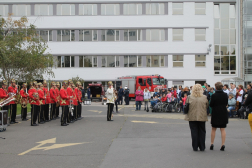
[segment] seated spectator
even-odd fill
[[[236,105],[236,101],[233,94],[231,93],[230,92],[228,102],[228,106],[227,110],[229,114],[229,117],[233,118],[231,117],[233,117],[232,110],[235,110]]]
[[[238,111],[239,115],[240,113],[240,118],[244,119],[248,119],[248,116],[250,112],[249,111],[249,107],[246,106],[245,103],[246,100],[248,95],[246,94],[244,97],[244,99],[242,103],[241,107]],[[246,115],[244,115],[245,113],[246,111]]]
[[[159,99],[156,95],[151,102],[151,106],[154,107],[157,103]]]
[[[168,90],[168,94],[166,95],[167,99],[167,102],[171,102],[171,98],[172,94],[170,90]]]
[[[156,97],[154,96],[160,97],[160,93],[159,93],[157,88],[155,88],[155,93],[154,91],[153,98]]]
[[[176,99],[173,94],[171,97],[171,104],[175,104],[177,100]]]
[[[164,93],[163,96],[161,99],[162,102],[166,102],[167,101],[167,97]]]

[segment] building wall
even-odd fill
[[[38,29],[52,29],[50,30],[67,29],[77,30],[82,29],[118,29],[137,28],[141,29],[156,28],[161,28],[168,29],[168,40],[160,42],[147,42],[149,41],[127,42],[122,41],[116,42],[104,42],[100,41],[94,42],[81,42],[77,41],[69,42],[58,42],[54,41],[48,42],[49,49],[47,51],[55,56],[62,55],[80,56],[83,55],[98,55],[96,56],[106,55],[167,55],[169,59],[166,59],[168,67],[157,67],[159,68],[145,67],[134,68],[132,67],[104,68],[100,67],[92,68],[80,68],[76,67],[68,68],[54,68],[55,80],[63,80],[78,76],[82,78],[86,81],[104,81],[113,80],[120,76],[154,74],[159,74],[171,81],[184,81],[185,86],[193,85],[197,81],[205,81],[213,86],[215,82],[220,81],[225,78],[239,77],[240,70],[237,68],[236,75],[214,75],[214,15],[213,10],[214,2],[206,2],[206,15],[195,15],[194,2],[184,2],[184,15],[172,15],[172,2],[166,1],[168,5],[168,15],[160,15],[116,16],[32,16],[28,17],[30,23],[35,24]],[[172,36],[172,28],[184,28],[184,40],[180,42],[173,41]],[[206,41],[195,41],[195,28],[206,28]],[[184,55],[183,68],[173,67],[172,55]],[[201,68],[195,66],[195,55],[206,55],[206,66]],[[212,45],[210,53],[206,52],[210,44]],[[173,86],[173,82],[169,82],[169,87]],[[240,62],[237,57],[237,67]],[[9,4],[14,1],[8,1]],[[81,3],[86,1],[77,1]],[[30,1],[22,1],[25,2],[32,2]],[[240,14],[236,12],[237,16]],[[235,2],[231,0],[229,2]],[[62,1],[56,1],[60,3]],[[226,2],[222,0],[221,2]]]

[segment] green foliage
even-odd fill
[[[81,82],[82,85],[84,83],[84,79],[81,78],[77,76],[78,77],[73,77],[72,80],[75,85],[77,81]]]
[[[32,81],[36,79],[43,79],[43,75],[54,77],[54,74],[52,70],[53,60],[53,56],[46,52],[47,47],[48,49],[47,43],[41,39],[37,38],[36,30],[35,26],[31,24],[27,26],[28,22],[27,17],[22,17],[18,20],[13,20],[10,14],[9,17],[5,19],[0,17],[0,67],[1,71],[0,74],[0,78],[10,81],[13,78],[19,81]]]

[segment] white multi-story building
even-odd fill
[[[78,76],[89,82],[103,82],[116,79],[121,76],[155,74],[159,74],[165,77],[168,81],[168,87],[180,84],[185,86],[189,86],[193,85],[197,82],[206,82],[213,86],[215,82],[220,81],[226,78],[241,77],[241,73],[240,44],[240,0],[189,0],[0,0],[0,15],[6,16],[9,13],[13,13],[13,17],[28,16],[29,22],[37,26],[40,36],[48,42],[49,49],[48,50],[55,58],[58,66],[54,69],[55,79],[59,81],[68,79]]]

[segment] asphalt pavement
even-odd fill
[[[82,113],[83,119],[64,127],[60,126],[60,121],[59,119],[34,127],[30,127],[30,121],[22,121],[18,118],[19,123],[9,126],[5,132],[0,132],[0,168],[67,168],[71,167],[78,168],[150,168],[191,168],[214,168],[222,167],[235,168],[239,167],[246,168],[250,168],[252,163],[252,141],[250,128],[247,120],[233,119],[230,120],[227,128],[226,150],[223,152],[218,149],[221,147],[221,141],[220,132],[217,131],[214,151],[209,151],[210,141],[210,133],[211,127],[210,122],[206,122],[207,128],[207,133],[206,142],[207,148],[205,152],[195,152],[192,150],[189,126],[187,122],[183,120],[184,116],[180,113],[154,113],[142,111],[136,111],[132,104],[129,106],[119,106],[119,114],[114,113],[114,121],[107,122],[106,117],[106,106],[101,105],[101,103],[92,103],[92,105],[84,106]]]

